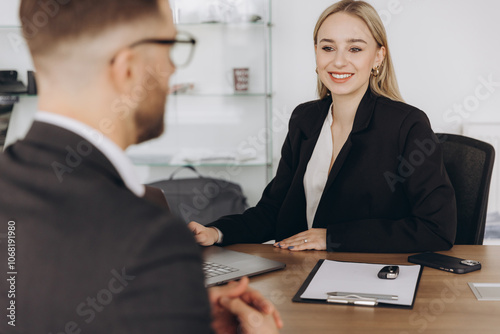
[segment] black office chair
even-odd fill
[[[482,245],[484,237],[488,198],[495,153],[493,146],[487,143],[472,138],[459,135],[439,133],[437,135],[440,140],[443,153],[444,163],[451,182],[455,190],[457,205],[457,215],[458,223],[455,244],[459,244]]]

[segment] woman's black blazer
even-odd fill
[[[359,105],[351,132],[334,163],[314,218],[313,228],[327,228],[327,251],[380,252],[413,252],[443,250],[451,248],[454,242],[457,224],[455,194],[444,167],[440,145],[424,112],[412,106],[375,95],[368,89]],[[331,96],[323,99],[302,104],[295,109],[289,123],[289,131],[282,148],[281,157],[275,178],[266,187],[258,204],[239,215],[226,216],[208,225],[218,227],[224,234],[223,245],[238,243],[259,243],[274,239],[278,241],[296,234],[307,229],[306,214],[306,203],[303,181],[305,171],[332,101]]]

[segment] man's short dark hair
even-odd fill
[[[22,24],[23,34],[33,55],[43,54],[55,47],[58,43],[86,36],[92,37],[115,25],[124,24],[148,17],[151,18],[160,17],[159,1],[166,0],[22,0],[19,13]]]

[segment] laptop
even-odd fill
[[[238,279],[244,276],[254,276],[260,274],[285,268],[286,264],[276,261],[267,259],[257,256],[230,250],[215,246],[203,247],[203,270],[205,274],[205,286],[207,287],[224,284],[230,281]]]
[[[205,274],[205,286],[208,287],[216,285],[221,285],[244,276],[252,276],[284,268],[286,265],[283,263],[240,252],[232,251],[216,246],[203,247],[202,255],[204,260],[203,266],[203,270]],[[170,211],[167,201],[162,190],[153,186],[145,185],[145,193],[144,197],[151,202],[165,208]]]

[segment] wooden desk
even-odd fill
[[[319,259],[373,263],[408,264],[407,260],[408,254],[329,253],[324,251],[293,252],[275,248],[271,245],[233,245],[226,248],[256,255],[286,263],[287,267],[283,270],[265,274],[251,278],[251,286],[275,303],[285,323],[282,333],[295,333],[299,334],[320,333],[396,333],[400,334],[427,333],[500,333],[500,301],[478,301],[468,286],[467,282],[500,282],[500,246],[455,246],[452,250],[439,253],[482,261],[482,270],[462,275],[450,273],[430,268],[424,267],[413,310],[403,309],[372,307],[295,303],[290,301]]]

